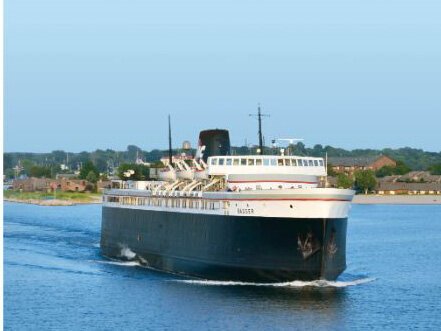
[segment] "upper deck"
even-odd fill
[[[208,174],[221,176],[239,174],[276,174],[297,175],[326,176],[326,168],[323,158],[292,156],[284,156],[264,155],[262,156],[214,156],[208,158]]]

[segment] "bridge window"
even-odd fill
[[[303,166],[308,166],[308,164],[307,160],[303,160],[305,159],[301,160],[303,161]]]
[[[308,160],[309,164],[309,166],[314,166],[313,161],[312,160]]]
[[[217,158],[212,158],[211,161],[211,165],[217,165]]]
[[[241,165],[244,166],[246,165],[247,161],[246,159],[241,159]]]
[[[320,167],[321,166],[325,165],[324,164],[323,160],[319,160]]]
[[[262,164],[262,159],[256,159],[256,166],[261,166]]]
[[[290,160],[292,161],[292,166],[297,166],[297,160],[295,159]]]
[[[314,160],[314,166],[318,166],[318,160]]]
[[[230,158],[226,159],[226,164],[227,166],[231,166],[232,164],[232,160],[233,159]]]
[[[254,166],[255,162],[255,160],[253,159],[247,159],[248,166]]]
[[[224,158],[220,158],[219,161],[219,165],[224,165],[225,159]]]
[[[289,159],[285,159],[285,166],[291,166],[291,160]]]
[[[268,159],[263,159],[263,165],[265,166],[269,166],[270,162],[270,160]]]
[[[283,166],[283,159],[278,159],[278,166]]]
[[[234,166],[238,166],[239,164],[239,160],[240,159],[237,158],[233,159],[233,164]]]
[[[277,164],[277,160],[274,158],[273,158],[269,161],[271,161],[271,166],[276,166]]]

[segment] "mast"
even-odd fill
[[[258,111],[257,116],[253,114],[251,114],[248,116],[257,117],[258,121],[258,128],[259,146],[259,154],[263,156],[264,152],[263,146],[264,148],[262,129],[262,117],[268,117],[270,116],[266,114],[262,114],[261,111],[260,102],[258,105]]]
[[[171,167],[172,165],[172,147],[171,130],[171,126],[170,115],[168,115],[168,128],[169,134],[168,138],[169,142],[169,163]]]
[[[259,143],[260,155],[263,155],[263,145],[262,130],[261,113],[260,103],[258,106],[258,127]]]

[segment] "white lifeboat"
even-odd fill
[[[176,175],[176,170],[170,165],[168,165],[168,166],[159,171],[159,177],[161,180],[168,181],[175,181],[177,176]]]
[[[176,172],[177,178],[187,180],[193,180],[194,178],[194,173],[195,173],[194,169],[187,164],[184,160],[180,160],[182,161],[178,161],[176,165],[177,165],[178,168]]]
[[[199,161],[193,160],[194,167],[195,169],[194,178],[198,180],[203,180],[208,179],[208,175],[207,166],[205,162],[201,159]]]

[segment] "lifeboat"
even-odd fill
[[[194,168],[195,169],[194,178],[198,180],[204,180],[208,179],[208,175],[207,166],[205,162],[201,159],[199,161],[193,160]]]
[[[195,169],[191,167],[183,160],[179,161],[178,161],[176,165],[178,169],[176,171],[176,175],[178,179],[187,180],[193,180],[194,178]]]
[[[176,170],[170,165],[169,165],[163,169],[159,172],[159,178],[162,180],[170,182],[171,181],[175,181],[177,177],[176,172]]]

